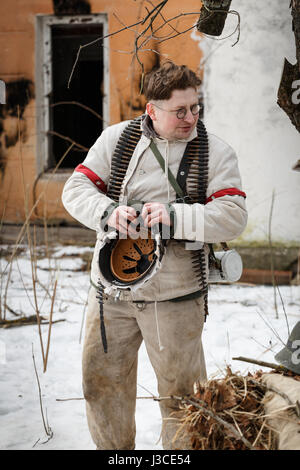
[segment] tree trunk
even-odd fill
[[[198,31],[209,35],[216,36],[220,36],[222,33],[229,9],[230,8],[231,0],[202,0],[202,6],[200,12],[200,16],[198,21],[197,26]]]
[[[298,70],[299,73],[298,78],[300,78],[300,0],[291,0],[292,14],[293,21],[292,23],[292,27],[295,35],[296,49],[296,56],[297,60]]]
[[[295,127],[300,133],[300,0],[291,0],[290,6],[292,9],[291,13],[293,18],[292,22],[292,26],[295,36],[297,62],[293,65],[286,59],[285,59],[283,71],[279,88],[278,90],[277,103],[286,113]]]

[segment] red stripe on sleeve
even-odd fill
[[[239,195],[245,198],[246,198],[246,193],[245,193],[241,191],[236,188],[228,188],[226,189],[220,190],[214,193],[208,198],[206,199],[206,203],[211,202],[213,199],[221,197],[228,195]]]
[[[80,172],[86,175],[89,179],[91,181],[96,185],[99,190],[105,193],[107,192],[107,186],[101,178],[91,170],[83,165],[81,164],[79,164],[75,169],[75,171]]]

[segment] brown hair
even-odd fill
[[[178,66],[169,60],[157,69],[154,69],[145,76],[143,88],[143,92],[147,100],[166,100],[170,99],[173,90],[184,90],[191,87],[195,89],[201,84],[200,78],[191,70],[185,65]]]

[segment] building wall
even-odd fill
[[[299,246],[300,238],[299,213],[300,203],[300,173],[291,169],[299,158],[300,136],[286,114],[277,104],[277,92],[279,87],[285,56],[293,65],[296,61],[295,48],[295,39],[292,29],[292,20],[289,0],[252,0],[232,0],[231,9],[239,12],[241,19],[241,32],[239,42],[233,46],[237,38],[237,33],[224,41],[195,37],[195,41],[204,53],[203,60],[205,64],[204,77],[205,122],[209,130],[227,141],[237,151],[243,183],[243,187],[247,194],[247,204],[249,215],[249,222],[246,230],[239,240],[244,243],[254,242],[268,245],[269,229],[273,191],[274,197],[271,224],[271,240],[279,244]],[[237,23],[237,17],[229,14],[223,36],[229,36],[234,30]]]
[[[35,28],[35,15],[52,15],[63,2],[44,0],[1,0],[0,6],[0,79],[4,80],[10,91],[10,100],[5,106],[1,105],[0,116],[0,189],[1,193],[0,212],[4,223],[23,223],[27,215],[31,220],[66,221],[74,221],[63,208],[61,202],[61,192],[68,175],[65,171],[52,177],[48,174],[37,175],[37,159],[42,157],[37,155],[36,96],[35,70],[36,50],[40,45],[36,43]],[[142,29],[132,28],[109,38],[109,74],[110,78],[109,99],[110,124],[139,115],[144,111],[145,102],[139,91],[141,75],[141,69],[132,54],[135,35]],[[131,25],[141,18],[140,2],[129,0],[82,0],[82,2],[69,0],[67,14],[107,13],[109,33],[119,30],[125,25]],[[159,44],[153,40],[145,48],[154,49],[158,52],[145,51],[140,54],[140,58],[148,71],[162,58],[169,58],[179,64],[184,63],[196,70],[201,60],[201,52],[189,33]],[[171,0],[163,11],[165,18],[171,18],[181,13],[196,12],[192,15],[187,15],[173,22],[172,26],[181,32],[194,24],[201,6],[199,0],[188,0],[183,3],[178,0]],[[168,34],[173,31],[170,26],[165,26],[160,35]]]

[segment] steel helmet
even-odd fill
[[[159,233],[153,234],[149,229],[148,238],[120,238],[117,231],[110,232],[105,238],[100,248],[98,261],[100,273],[100,280],[106,292],[110,295],[117,291],[124,290],[136,291],[156,273],[160,267],[162,258],[164,253],[164,244]]]

